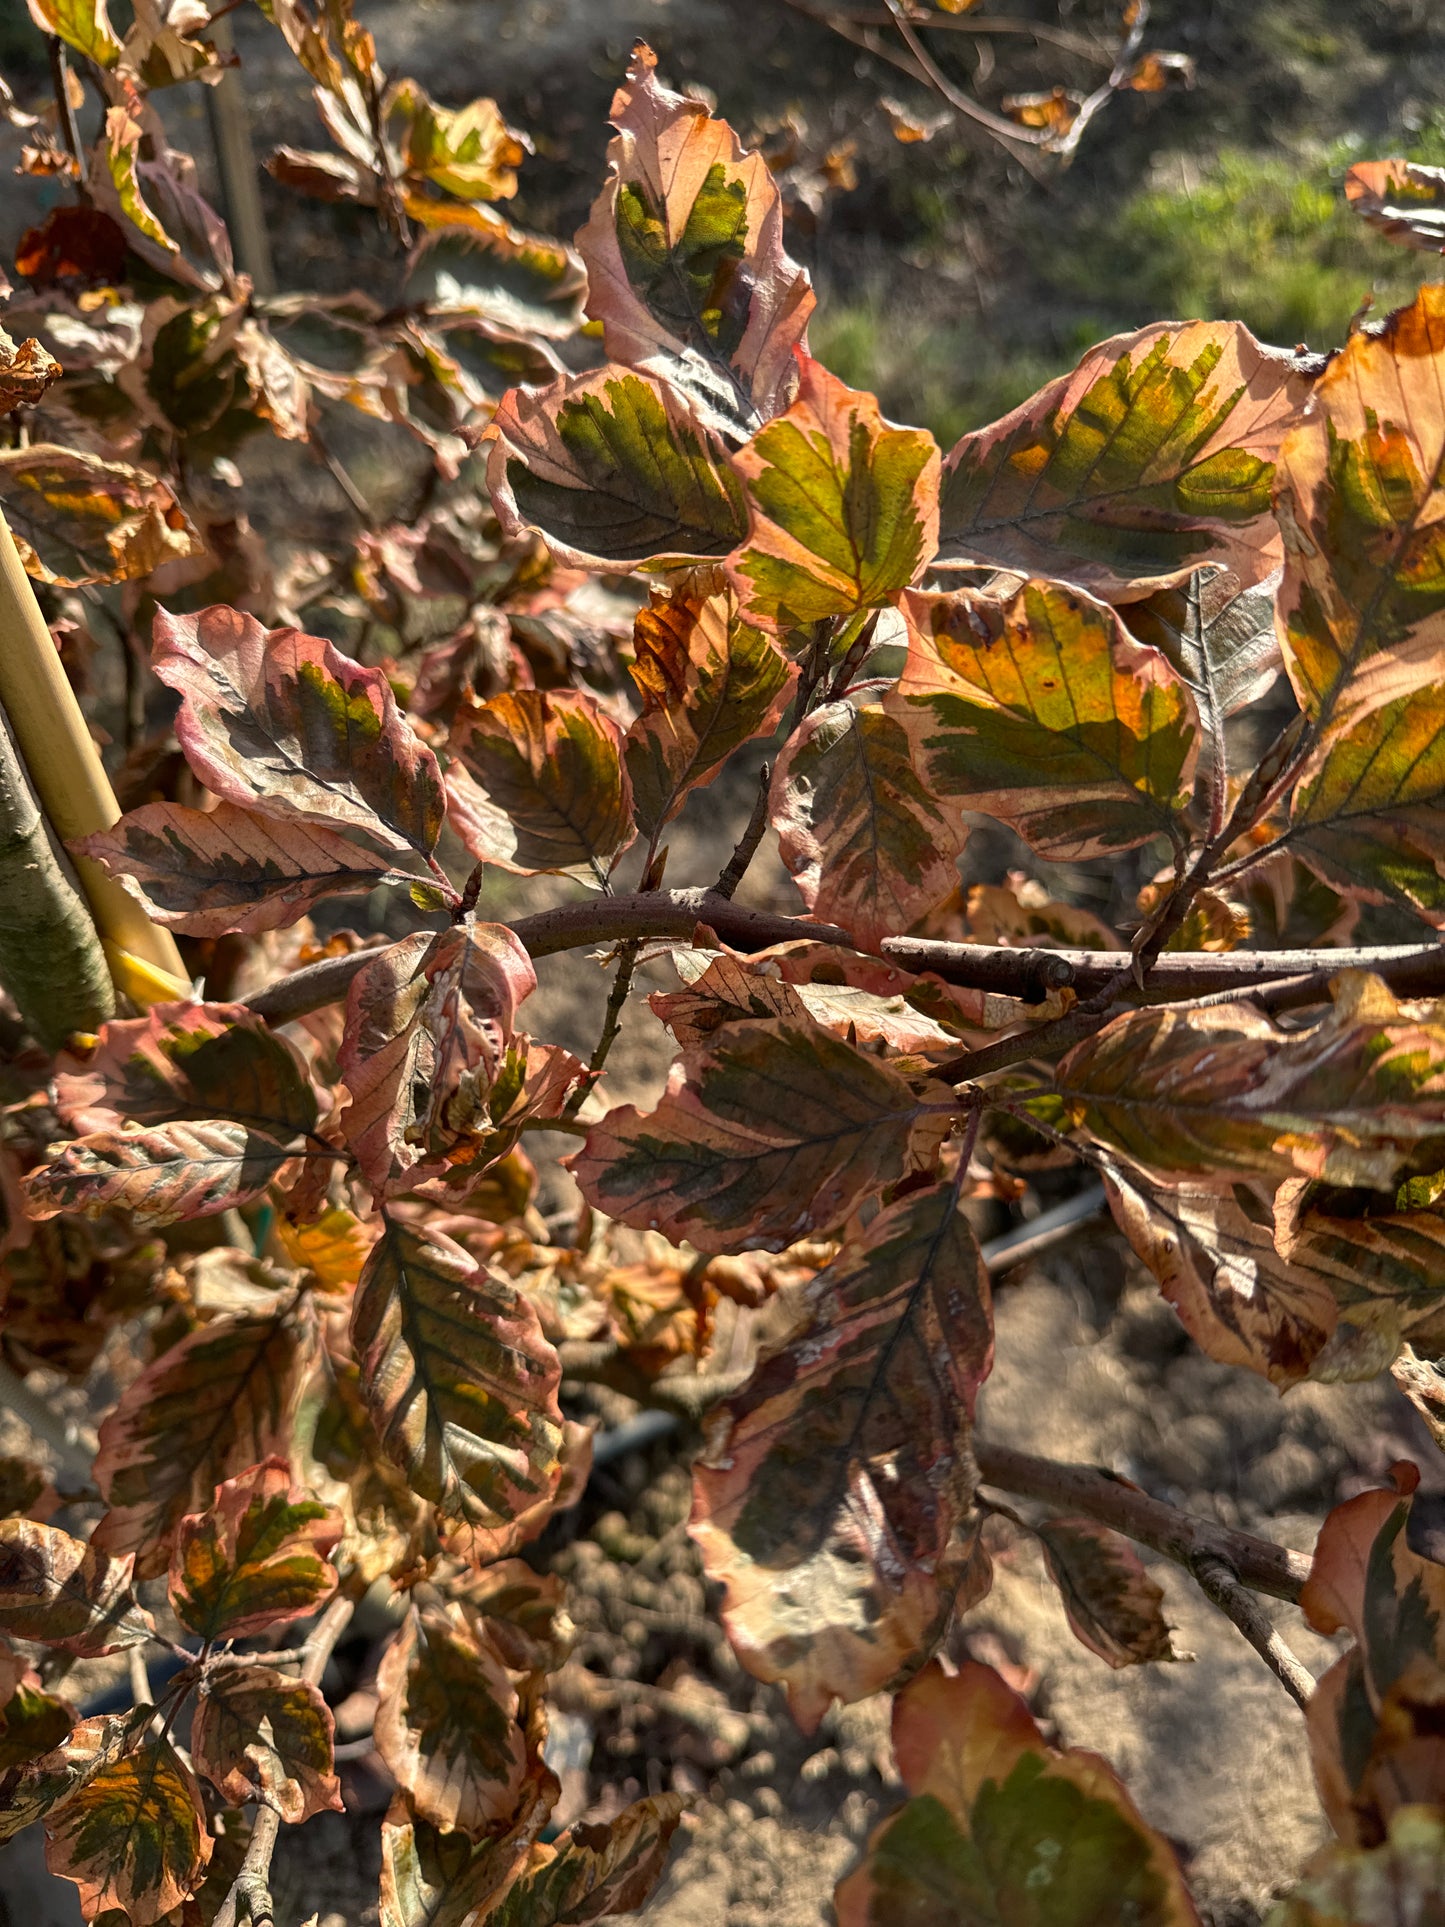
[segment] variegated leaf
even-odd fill
[[[287,1823],[298,1824],[325,1810],[344,1810],[334,1766],[334,1720],[319,1688],[261,1664],[213,1666],[201,1684],[190,1741],[197,1768],[216,1788],[227,1805],[240,1806],[253,1801],[273,1808]]]
[[[60,588],[137,580],[163,565],[202,553],[202,544],[168,486],[145,470],[65,447],[39,444],[0,451],[0,506],[15,536],[26,571],[38,580]]]
[[[155,1633],[151,1617],[139,1604],[132,1586],[132,1560],[127,1556],[113,1557],[59,1529],[29,1519],[0,1519],[0,1630],[19,1638],[41,1641],[82,1657],[93,1658],[144,1642]]]
[[[1396,158],[1384,160],[1357,162],[1347,169],[1344,181],[1345,197],[1354,211],[1393,242],[1409,248],[1445,253],[1445,169]]]
[[[117,1207],[130,1211],[134,1223],[145,1228],[218,1213],[256,1199],[287,1173],[295,1158],[295,1150],[260,1131],[226,1120],[179,1122],[147,1128],[111,1129],[62,1145],[50,1162],[30,1174],[23,1184],[28,1215],[43,1220],[67,1212],[98,1217]]]
[[[168,1740],[147,1737],[133,1750],[84,1780],[46,1819],[47,1863],[51,1872],[72,1881],[79,1890],[81,1910],[88,1919],[118,1907],[135,1927],[151,1927],[178,1906],[199,1882],[211,1850],[198,1785]]]
[[[335,1589],[338,1574],[327,1558],[342,1534],[343,1522],[338,1511],[292,1488],[290,1465],[275,1457],[219,1485],[207,1510],[182,1519],[170,1567],[170,1601],[181,1623],[208,1643],[250,1636],[314,1612]]]
[[[1130,1665],[1180,1659],[1162,1612],[1163,1590],[1150,1576],[1128,1540],[1089,1519],[1049,1518],[1033,1528],[1043,1548],[1047,1569],[1060,1593],[1071,1628],[1083,1644],[1116,1669]]]

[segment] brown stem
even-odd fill
[[[715,893],[722,898],[732,899],[761,842],[767,826],[767,820],[771,766],[765,761],[759,768],[758,789],[750,819],[714,887]]]
[[[760,912],[705,888],[594,897],[515,920],[509,926],[534,958],[588,945],[658,938],[689,942],[699,927],[745,955],[790,942],[809,941],[851,951],[858,947],[840,927]],[[1105,994],[1106,1002],[1077,1007],[1055,1023],[967,1054],[968,1076],[1048,1050],[1088,1033],[1088,1022],[1133,985],[1131,961],[1124,952],[1016,949],[903,937],[884,940],[885,958],[910,972],[931,971],[947,982],[1036,998],[1043,988],[1071,985],[1087,1000]],[[1255,986],[1318,975],[1322,984],[1339,971],[1362,968],[1377,973],[1401,995],[1424,995],[1445,991],[1445,943],[1289,951],[1165,953],[1154,967],[1146,996],[1167,1003],[1226,989],[1243,994]],[[306,966],[245,999],[249,1008],[276,1024],[339,1000],[375,951],[368,948]]]
[[[1312,1568],[1310,1558],[1277,1544],[1195,1516],[1155,1498],[1128,1482],[1095,1467],[1044,1460],[985,1440],[975,1441],[975,1457],[982,1482],[1060,1509],[1087,1516],[1160,1553],[1193,1572],[1197,1558],[1213,1556],[1252,1590],[1296,1603]]]
[[[1316,1681],[1284,1640],[1252,1593],[1244,1586],[1228,1561],[1208,1551],[1195,1555],[1189,1568],[1202,1591],[1236,1626],[1303,1710],[1314,1690]]]
[[[56,36],[47,34],[47,48],[55,106],[62,136],[67,152],[77,168],[82,195],[88,200],[89,194],[85,182],[85,165],[74,108],[70,100],[68,86],[69,69],[64,43]]]
[[[600,1078],[612,1046],[620,1032],[622,1014],[634,975],[639,947],[635,941],[622,946],[617,969],[606,1008],[602,1030],[588,1066],[587,1075],[569,1100],[563,1112],[563,1119],[569,1121],[574,1118]]]
[[[217,1913],[212,1927],[235,1927],[239,1916],[250,1922],[252,1927],[274,1927],[273,1903],[269,1886],[270,1867],[279,1833],[280,1813],[267,1805],[258,1811],[243,1863]],[[340,1594],[327,1607],[303,1649],[305,1656],[299,1678],[318,1687],[332,1652],[355,1611],[355,1601]]]

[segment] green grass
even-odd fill
[[[1409,300],[1421,282],[1445,277],[1441,258],[1397,248],[1349,211],[1340,186],[1347,166],[1368,151],[1362,143],[1338,142],[1327,150],[1293,155],[1227,150],[1205,166],[1182,154],[1157,161],[1150,183],[1125,200],[1094,210],[1087,203],[1062,222],[1058,200],[1038,201],[1019,238],[1020,289],[992,316],[960,319],[946,294],[921,313],[916,294],[904,311],[895,310],[882,279],[840,298],[824,298],[812,331],[814,351],[849,384],[873,390],[893,418],[928,425],[946,449],[961,433],[999,417],[1072,362],[1094,341],[1157,319],[1238,318],[1264,341],[1323,350],[1338,346],[1367,295],[1380,315]],[[1445,161],[1445,120],[1438,120],[1406,141],[1368,148],[1438,165]]]

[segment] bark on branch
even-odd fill
[[[808,941],[855,951],[850,933],[834,926],[757,911],[705,888],[596,897],[514,920],[509,926],[534,958],[600,943],[669,939],[708,942],[707,932],[736,951],[750,954],[787,942]],[[1289,982],[1293,1000],[1309,1001],[1338,972],[1350,969],[1374,970],[1402,995],[1445,993],[1445,944],[1433,942],[1351,949],[1164,953],[1151,968],[1147,998],[1164,1002]],[[1131,963],[1126,952],[1013,948],[900,937],[884,940],[884,959],[910,972],[932,972],[950,983],[1041,1001],[1050,990],[1071,987],[1083,998],[1131,987]],[[249,1007],[275,1024],[344,998],[352,978],[374,953],[364,949],[303,967],[246,999]]]

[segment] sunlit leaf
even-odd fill
[[[96,1216],[117,1207],[127,1209],[138,1226],[161,1226],[187,1218],[212,1215],[255,1199],[286,1173],[295,1155],[294,1149],[264,1133],[226,1120],[192,1123],[180,1122],[147,1128],[105,1130],[63,1145],[51,1162],[32,1172],[25,1181],[26,1210],[32,1218],[43,1219],[65,1212]]]
[[[209,812],[161,801],[130,812],[112,829],[91,835],[73,846],[127,883],[154,921],[196,937],[259,933],[291,924],[334,897],[369,893],[380,885],[415,886],[418,880],[380,852],[319,824],[275,821],[225,801]]]
[[[956,859],[968,835],[956,816],[946,813],[914,770],[906,727],[880,705],[838,701],[813,710],[789,739],[773,770],[768,813],[778,833],[781,858],[794,877],[808,909],[820,922],[840,924],[866,949],[878,949],[884,937],[908,930],[922,915],[944,900],[958,883]]]
[[[556,1400],[561,1368],[528,1300],[504,1275],[477,1267],[457,1245],[439,1233],[389,1221],[364,1270],[353,1308],[352,1343],[362,1371],[362,1393],[379,1437],[416,1492],[452,1520],[487,1533],[504,1530],[526,1507],[553,1494],[559,1477],[563,1422]]]
[[[954,1048],[956,1040],[934,1020],[911,1006],[902,994],[882,995],[850,984],[786,979],[727,955],[718,956],[680,992],[655,992],[648,1000],[655,1014],[671,1029],[680,1047],[703,1044],[724,1026],[741,1018],[779,1018],[814,1023],[834,1036],[864,1044],[882,1042],[892,1049],[909,1053]]]
[[[1162,1609],[1164,1594],[1126,1538],[1088,1519],[1049,1518],[1034,1528],[1043,1548],[1048,1571],[1060,1593],[1071,1628],[1083,1644],[1113,1667],[1179,1659]]]
[[[317,1096],[294,1049],[244,1005],[192,1002],[155,1004],[143,1019],[113,1019],[101,1027],[95,1048],[79,1073],[66,1068],[72,1059],[63,1058],[55,1082],[57,1112],[66,1128],[80,1135],[106,1131],[127,1122],[156,1125],[168,1119],[228,1117],[286,1140],[314,1129],[318,1119]]]
[[[771,637],[740,619],[731,589],[711,585],[676,589],[670,596],[656,595],[635,620],[633,678],[642,697],[642,711],[627,733],[624,751],[639,830],[651,836],[678,813],[690,791],[713,781],[734,749],[755,736],[766,736],[775,728],[796,682],[796,670],[786,662]]]
[[[114,67],[121,57],[121,43],[110,22],[105,0],[27,0],[32,20],[42,32],[56,35],[105,70]]]
[[[1118,935],[1096,915],[1075,905],[1052,899],[1043,887],[1014,874],[1006,885],[975,884],[969,887],[965,903],[966,932],[971,941],[1017,947],[1056,947],[1111,951],[1123,948]]]
[[[77,1722],[52,1750],[38,1759],[0,1773],[0,1842],[6,1841],[64,1801],[88,1779],[116,1762],[132,1749],[153,1719],[153,1708],[145,1705],[118,1715],[97,1716]]]
[[[733,460],[745,483],[750,520],[746,543],[728,566],[744,615],[780,632],[878,607],[918,578],[937,546],[939,454],[929,432],[886,424],[873,396],[853,390],[801,353],[799,395],[782,416],[762,428]]]
[[[908,1684],[893,1705],[894,1750],[909,1799],[871,1835],[863,1865],[843,1881],[834,1896],[839,1927],[991,1927],[994,1922],[1028,1922],[1030,1927],[1088,1927],[1127,1920],[1134,1927],[1199,1927],[1172,1847],[1143,1821],[1118,1778],[1099,1756],[1076,1749],[1061,1752],[1045,1744],[1025,1705],[991,1668],[969,1661],[950,1678],[935,1663]]]
[[[95,1529],[92,1545],[111,1553],[135,1552],[137,1574],[146,1579],[165,1572],[183,1517],[206,1509],[218,1484],[289,1448],[292,1419],[314,1352],[315,1327],[309,1317],[282,1304],[266,1314],[220,1317],[181,1340],[129,1385],[102,1426],[94,1475],[109,1508]]]
[[[78,1887],[81,1910],[88,1919],[110,1908],[121,1908],[134,1927],[149,1927],[175,1908],[198,1883],[211,1850],[197,1783],[168,1740],[147,1738],[134,1750],[87,1778],[46,1820],[46,1859],[51,1872],[72,1881]]]
[[[1445,458],[1445,414],[1439,403],[1445,372],[1445,285],[1424,286],[1412,304],[1389,316],[1379,329],[1353,333],[1319,380],[1308,415],[1287,435],[1280,453],[1276,497],[1285,543],[1285,573],[1278,600],[1278,625],[1286,666],[1301,706],[1314,718],[1329,718],[1356,672],[1377,654],[1415,639],[1421,652],[1440,647],[1445,596],[1445,511],[1436,481]]]
[[[623,760],[621,731],[594,699],[583,691],[526,689],[508,692],[458,711],[449,743],[457,762],[447,776],[451,824],[473,855],[517,874],[560,871],[602,888],[612,861],[634,839],[631,787]]]
[[[1270,513],[1270,488],[1282,438],[1310,392],[1308,374],[1288,353],[1262,347],[1239,322],[1162,323],[1111,339],[1090,350],[1072,374],[1058,378],[995,424],[965,435],[945,459],[938,564],[988,563],[1030,574],[1062,576],[1110,600],[1131,600],[1183,579],[1205,562],[1222,562],[1247,586],[1263,580],[1280,561],[1279,535]]]
[[[199,1690],[191,1744],[197,1768],[215,1786],[229,1806],[255,1801],[274,1808],[286,1822],[297,1824],[324,1810],[344,1811],[333,1759],[334,1721],[322,1695],[317,1687],[259,1664],[212,1667]]]
[[[587,281],[576,254],[557,241],[517,230],[488,209],[473,208],[448,211],[447,223],[424,235],[409,263],[403,298],[425,306],[432,317],[472,317],[483,323],[547,340],[564,340],[575,334]]]
[[[1160,650],[1193,690],[1202,714],[1222,721],[1266,693],[1283,664],[1274,624],[1274,593],[1279,581],[1274,574],[1252,588],[1243,588],[1230,570],[1212,567],[1194,572],[1186,581],[1127,605],[1127,626],[1136,639]]]
[[[530,1779],[518,1813],[508,1828],[476,1842],[459,1831],[443,1832],[413,1813],[402,1795],[398,1795],[383,1822],[381,1832],[382,1858],[379,1927],[460,1927],[489,1917],[478,1909],[495,1907],[525,1867],[530,1846],[543,1825],[556,1793],[556,1782],[549,1777]]]
[[[781,196],[762,154],[744,154],[731,128],[701,106],[660,86],[652,49],[639,42],[610,112],[619,135],[608,147],[609,179],[577,241],[589,274],[588,314],[602,323],[608,358],[649,370],[684,388],[724,422],[745,433],[785,405],[794,379],[791,350],[802,341],[815,301],[807,274],[784,250]]]
[[[195,774],[223,800],[284,820],[358,831],[383,849],[429,855],[441,827],[444,806],[438,764],[399,712],[386,677],[341,655],[330,642],[288,627],[269,632],[253,617],[219,605],[194,615],[156,616],[153,666],[158,677],[183,697],[174,728]]]
[[[570,1167],[589,1202],[613,1218],[710,1251],[746,1249],[780,1250],[815,1231],[834,1229],[864,1199],[907,1173],[930,1165],[950,1124],[946,1090],[939,1086],[936,1099],[919,1098],[893,1068],[812,1027],[774,1019],[730,1026],[679,1061],[659,1108],[645,1115],[631,1105],[616,1108],[594,1127]]]
[[[1334,1007],[1313,1030],[1285,1032],[1244,1003],[1195,1010],[1145,1009],[1122,1015],[1072,1051],[1057,1068],[1057,1085],[1071,1123],[1166,1182],[1301,1177],[1391,1191],[1405,1178],[1445,1166],[1445,1021],[1398,1005],[1380,980],[1355,973],[1336,980]]]
[[[517,390],[505,397],[494,417],[487,479],[499,519],[508,536],[538,531],[559,560],[592,569],[662,568],[727,557],[748,534],[744,487],[721,441],[678,392],[638,374],[606,369],[565,378],[542,391]]]
[[[1331,725],[1325,729],[1299,773],[1287,834],[1288,845],[1333,885],[1371,901],[1403,903],[1437,927],[1445,923],[1445,681],[1441,680],[1441,638],[1428,630],[1369,660],[1353,679]]]
[[[35,406],[63,372],[61,365],[35,338],[23,339],[18,345],[0,327],[0,412],[10,413],[21,408]]]
[[[974,1235],[949,1183],[893,1204],[806,1287],[806,1312],[792,1336],[715,1415],[696,1477],[692,1530],[710,1577],[725,1585],[724,1621],[739,1657],[756,1676],[784,1684],[795,1719],[811,1731],[835,1697],[855,1701],[886,1686],[928,1648],[948,1618],[966,1561],[961,1529],[972,1501],[974,1478],[968,1443],[974,1398],[992,1360],[989,1285]]]
[[[1353,210],[1390,240],[1405,247],[1445,253],[1445,170],[1398,158],[1354,163],[1345,173],[1344,194]]]
[[[352,979],[338,1061],[350,1100],[339,1122],[365,1176],[378,1187],[394,1183],[428,1159],[445,1155],[458,1136],[491,1126],[489,1100],[494,1087],[511,1069],[509,1054],[518,1007],[536,986],[529,954],[508,928],[468,917],[436,936],[419,932],[383,950]]]
[[[903,601],[910,637],[907,666],[883,706],[908,734],[919,779],[931,795],[1000,817],[1051,861],[1105,855],[1170,830],[1192,779],[1199,737],[1197,710],[1189,690],[1162,654],[1133,640],[1111,609],[1065,584],[1030,582],[1006,602],[966,590],[950,595],[909,594]]]
[[[276,1223],[276,1236],[291,1263],[308,1271],[323,1291],[342,1292],[355,1285],[375,1239],[375,1227],[363,1224],[353,1213],[343,1207],[329,1206],[315,1222],[296,1226],[283,1217]]]
[[[483,96],[456,110],[438,106],[415,79],[403,79],[389,89],[385,111],[384,132],[398,149],[404,171],[427,181],[464,202],[509,198],[516,193],[516,169],[527,151],[520,136],[507,125],[495,101]]]
[[[211,1506],[182,1520],[170,1568],[170,1601],[179,1620],[207,1643],[249,1636],[314,1612],[336,1588],[337,1574],[328,1557],[342,1534],[341,1514],[292,1487],[289,1463],[271,1459],[218,1486]]]
[[[632,1804],[610,1821],[592,1824],[577,1822],[552,1843],[533,1845],[525,1869],[496,1905],[482,1909],[477,1927],[578,1927],[614,1915],[629,1914],[644,1905],[662,1873],[672,1838],[686,1803],[680,1794],[662,1794]]]
[[[0,1630],[13,1636],[45,1642],[82,1657],[96,1657],[144,1642],[155,1630],[149,1614],[139,1605],[132,1587],[132,1560],[126,1556],[114,1558],[61,1530],[26,1519],[0,1520]]]
[[[140,115],[139,101],[133,96],[128,101],[110,106],[106,112],[103,138],[92,151],[89,175],[90,188],[101,208],[119,221],[126,232],[127,243],[163,272],[181,267],[181,250],[148,200],[139,168],[142,147],[147,137]]]
[[[37,443],[25,448],[0,450],[0,505],[16,539],[26,571],[39,581],[61,587],[128,581],[145,576],[164,564],[202,553],[202,546],[170,488],[147,471],[76,450]]]
[[[377,1678],[376,1744],[386,1766],[411,1799],[416,1813],[436,1827],[476,1835],[511,1817],[516,1807],[527,1765],[527,1748],[518,1717],[518,1693],[483,1623],[471,1620],[459,1610],[421,1612],[414,1606],[382,1659]]]

